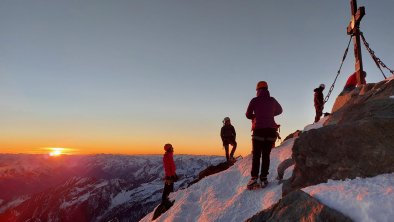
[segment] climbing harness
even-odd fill
[[[393,70],[389,68],[376,56],[374,51],[370,48],[368,43],[365,39],[365,38],[362,31],[361,33],[360,31],[360,35],[365,46],[368,52],[369,52],[375,63],[381,72],[385,79],[387,79],[387,78],[381,68],[382,67],[390,71],[390,73],[394,75],[394,70]]]
[[[277,138],[269,137],[264,137],[253,135],[252,134],[252,139],[255,140],[265,142],[263,141],[275,142]]]
[[[327,102],[333,90],[337,79],[341,71],[341,69],[346,58],[348,51],[353,35],[350,35],[350,37],[347,47],[345,51],[339,68],[337,72],[337,74],[324,100],[324,105]]]

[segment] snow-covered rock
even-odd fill
[[[324,127],[302,133],[296,142],[293,149],[293,158],[296,164],[295,165],[294,173],[289,183],[285,183],[285,194],[297,189],[325,182],[329,179],[344,179],[348,178],[353,179],[357,177],[372,177],[381,174],[394,172],[394,149],[392,149],[394,142],[394,100],[388,99],[388,95],[394,94],[394,81],[383,81],[375,84],[372,83],[362,87],[363,94],[353,95],[351,99],[338,110],[330,115],[327,121],[324,122]]]
[[[355,221],[369,221],[386,222],[393,221],[394,215],[394,173],[389,174],[384,174],[369,178],[360,178],[335,181],[331,180],[325,183],[305,188],[303,190],[328,206],[337,210],[348,216]]]
[[[321,203],[317,200],[299,189],[282,198],[279,202],[268,209],[258,213],[251,218],[245,222],[277,221],[324,221],[347,222],[353,221],[348,217],[337,211]]]

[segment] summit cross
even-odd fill
[[[359,7],[357,10],[357,0],[351,0],[350,2],[352,15],[351,20],[347,28],[347,34],[349,35],[353,35],[354,50],[355,60],[355,70],[357,73],[357,81],[358,85],[361,85],[361,75],[363,71],[362,55],[361,50],[360,37],[360,33],[359,26],[362,19],[365,14],[365,7]]]

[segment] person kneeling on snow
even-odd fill
[[[229,117],[225,117],[223,121],[223,126],[221,129],[221,137],[226,154],[226,158],[227,162],[235,161],[234,160],[234,153],[236,149],[237,145],[236,140],[236,133],[235,129],[232,124],[231,126],[231,121]],[[229,145],[232,145],[232,149],[229,155]]]
[[[165,152],[163,156],[163,163],[165,174],[165,183],[163,192],[162,197],[162,204],[164,204],[170,202],[168,197],[170,193],[174,191],[174,182],[178,180],[178,177],[176,173],[176,169],[175,164],[173,158],[173,152],[174,150],[171,144],[165,144],[164,148]]]

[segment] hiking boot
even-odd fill
[[[175,201],[174,200],[172,201],[168,198],[167,197],[164,201],[162,200],[161,204],[166,207],[168,208],[172,206]]]
[[[248,183],[247,186],[248,189],[252,189],[258,186],[259,186],[259,184],[257,178],[253,177],[252,177]]]
[[[264,187],[265,187],[269,184],[268,183],[267,177],[260,177],[261,186]]]

